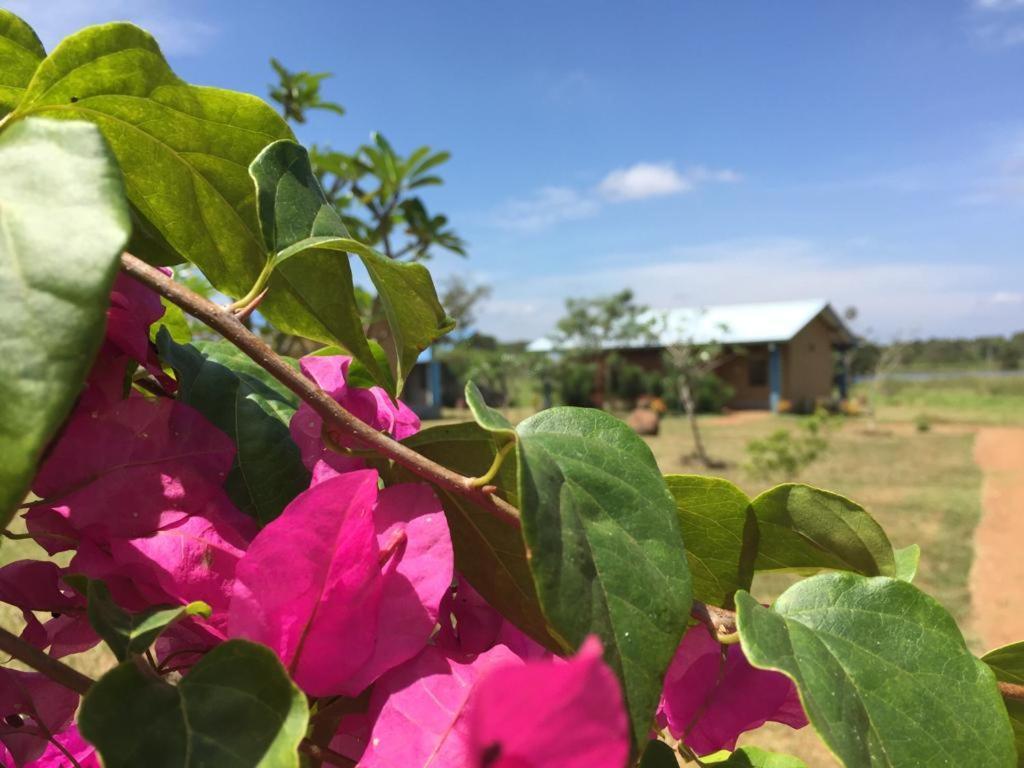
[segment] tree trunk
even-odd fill
[[[696,414],[695,405],[688,376],[680,376],[679,387],[680,399],[682,400],[694,441],[694,456],[706,467],[712,466],[711,460],[706,452],[700,432]]]

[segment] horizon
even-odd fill
[[[377,36],[347,30],[374,30],[384,17],[373,4],[309,2],[289,8],[290,24],[266,0],[241,4],[159,0],[35,3],[13,0],[4,4],[37,28],[48,50],[64,36],[87,24],[126,18],[154,32],[179,75],[191,82],[252,92],[266,99],[272,55],[291,69],[334,72],[322,95],[347,107],[344,118],[319,113],[296,130],[300,141],[351,150],[378,129],[403,153],[423,143],[454,153],[442,172],[447,184],[423,195],[430,208],[445,213],[470,246],[468,260],[444,254],[429,264],[439,282],[457,272],[494,287],[475,328],[503,340],[539,338],[551,331],[566,297],[606,294],[627,286],[651,308],[797,300],[823,295],[837,310],[858,307],[857,332],[871,331],[878,339],[1007,336],[1024,329],[1024,265],[1020,244],[1024,220],[1024,104],[1013,98],[1024,63],[1024,0],[919,0],[892,7],[821,7],[808,1],[769,8],[741,2],[738,11],[662,1],[636,7],[572,2],[553,7],[528,2],[509,9],[457,1],[439,8],[400,3],[386,17],[390,56],[380,57]]]

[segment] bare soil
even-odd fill
[[[983,473],[982,498],[983,516],[975,531],[975,555],[970,577],[974,631],[987,650],[1024,639],[1024,551],[1024,429],[1012,427],[987,427],[979,430],[974,447],[974,459]]]

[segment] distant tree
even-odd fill
[[[614,294],[589,298],[568,298],[565,303],[566,313],[556,324],[556,342],[568,355],[579,360],[597,363],[602,384],[600,395],[601,405],[607,405],[612,383],[612,369],[617,359],[616,349],[654,342],[656,321],[650,315],[647,307],[636,302],[632,290],[626,289]]]
[[[448,278],[441,286],[441,302],[449,316],[453,318],[457,324],[455,333],[460,338],[467,336],[476,322],[476,312],[479,304],[491,295],[492,289],[490,285],[482,284],[472,284],[460,275],[454,274]]]
[[[723,351],[722,345],[716,340],[708,340],[698,343],[692,327],[673,327],[665,330],[677,341],[665,348],[664,357],[668,369],[675,378],[679,398],[689,423],[694,443],[694,457],[706,467],[720,466],[721,463],[713,460],[706,451],[697,417],[697,406],[695,394],[703,381],[708,377],[713,375],[712,371],[721,358]],[[729,328],[723,324],[718,327],[719,335],[724,335]]]

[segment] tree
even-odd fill
[[[611,389],[613,368],[617,359],[617,350],[626,347],[652,343],[656,340],[654,329],[656,322],[647,307],[635,302],[633,290],[626,289],[614,294],[589,298],[568,298],[565,303],[566,314],[556,323],[556,342],[561,349],[577,360],[596,361],[601,389],[597,396],[601,405],[607,405]]]
[[[715,340],[704,340],[698,343],[692,328],[677,327],[665,330],[675,341],[666,348],[664,354],[665,361],[669,370],[675,377],[680,401],[684,408],[694,442],[694,457],[704,466],[708,468],[722,465],[710,458],[705,448],[697,417],[697,409],[694,394],[701,382],[713,374],[714,369],[721,361],[724,347]],[[729,328],[723,324],[718,327],[719,334],[726,334]]]
[[[457,323],[456,327],[462,331],[459,335],[465,338],[472,330],[476,322],[476,311],[479,304],[491,296],[492,290],[491,286],[484,284],[473,284],[458,274],[453,274],[442,284],[441,300],[448,313]]]
[[[786,483],[752,497],[721,478],[661,474],[646,443],[613,415],[591,408],[551,408],[513,426],[467,384],[472,421],[424,427],[399,397],[417,354],[452,330],[427,269],[387,257],[352,238],[314,178],[308,154],[275,111],[244,94],[192,86],[177,78],[148,34],[127,23],[106,24],[76,32],[48,55],[27,23],[0,9],[0,50],[10,54],[0,95],[0,339],[0,535],[22,558],[0,568],[2,615],[0,663],[0,762],[21,768],[150,766],[494,768],[499,765],[617,768],[676,763],[801,766],[798,760],[736,745],[738,736],[770,720],[815,729],[847,767],[1016,765],[1024,643],[974,657],[949,612],[914,585],[918,548],[894,549],[881,526],[853,500],[810,486]],[[358,316],[355,286],[342,258],[357,259],[374,278],[392,346],[373,347]],[[268,324],[323,346],[301,360],[284,359],[240,321],[255,295]],[[768,608],[750,594],[756,572],[804,575]],[[203,297],[160,267],[187,262],[203,272],[228,305]],[[210,327],[219,340],[190,343],[161,298]],[[88,676],[64,659],[103,642],[110,664]]]

